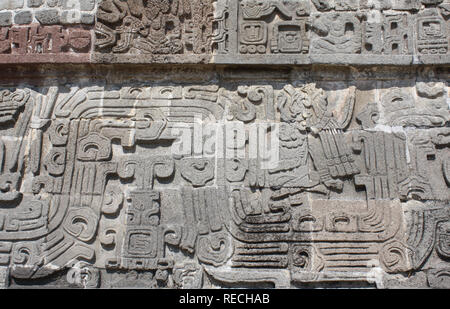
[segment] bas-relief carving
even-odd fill
[[[0,28],[0,54],[53,54],[73,52],[76,53],[85,53],[90,51],[91,43],[91,35],[88,28],[78,27],[74,26],[66,27],[60,25],[46,26],[42,26],[38,24],[33,24],[29,26],[3,27]]]
[[[234,2],[229,0],[187,1],[159,1],[153,2],[149,0],[129,1],[104,0],[99,5],[95,29],[96,37],[95,44],[98,57],[104,54],[126,55],[131,54],[176,55],[208,55],[237,56],[240,61],[249,61],[245,56],[277,55],[281,62],[283,53],[298,61],[306,61],[305,55],[352,54],[398,56],[419,55],[448,55],[448,3],[411,1],[319,1],[297,0],[286,1],[242,0]],[[322,57],[313,61],[327,61],[327,55]],[[370,60],[366,58],[361,58],[364,63]]]
[[[450,9],[448,1],[364,0],[236,0],[100,0],[65,3],[52,2],[54,6],[41,10],[38,3],[33,4],[29,11],[22,3],[18,8],[6,5],[0,12],[0,62],[5,63],[35,62],[40,63],[168,63],[256,63],[263,64],[272,62],[293,64],[328,63],[408,65],[412,63],[448,63],[448,36]]]
[[[359,100],[359,82],[268,81],[261,83],[222,82],[215,84],[150,85],[135,87],[69,86],[3,88],[1,92],[2,130],[0,149],[0,262],[6,272],[4,286],[19,280],[37,280],[64,271],[67,285],[89,288],[104,287],[151,287],[192,288],[240,285],[286,287],[332,281],[372,282],[378,287],[389,287],[393,278],[409,273],[424,287],[448,287],[449,229],[449,144],[447,90],[446,81],[436,77],[433,69],[423,69],[415,81],[378,81],[383,87],[373,87],[371,99]],[[246,156],[231,158],[219,154],[229,149],[218,142],[211,147],[190,143],[195,152],[173,155],[171,151],[190,132],[193,139],[200,119],[205,136],[220,132],[220,126],[209,132],[207,126],[213,124],[239,123],[246,134],[241,142]],[[261,156],[249,157],[252,125],[261,122],[279,122],[279,163],[267,169]]]
[[[181,54],[185,53],[202,54],[211,53],[212,23],[214,16],[212,0],[196,0],[192,1],[180,0],[175,1],[163,0],[131,0],[127,1],[105,0],[100,3],[97,12],[97,21],[95,30],[96,36],[96,48],[101,51],[109,49],[112,53],[173,54]]]
[[[240,1],[238,22],[239,26],[239,50],[241,54],[292,53],[308,53],[309,49],[309,39],[307,25],[307,16],[311,10],[307,1],[294,1],[290,2],[272,1],[267,2],[266,1]]]
[[[37,86],[23,84],[0,88],[0,286],[19,286],[21,281],[37,281],[63,272],[66,285],[73,287],[135,287],[204,288],[228,286],[272,286],[280,288],[349,281],[370,283],[378,287],[450,287],[449,211],[450,187],[448,76],[436,73],[433,67],[420,67],[407,78],[397,71],[390,75],[355,67],[352,77],[322,68],[314,76],[282,74],[275,70],[233,73],[223,79],[210,70],[211,82],[189,82],[205,72],[194,67],[180,72],[176,83],[168,76],[156,82],[122,84],[125,78],[106,87],[82,84]],[[311,0],[99,0],[94,29],[81,25],[13,24],[0,18],[0,60],[19,59],[24,62],[47,58],[51,61],[114,62],[122,55],[143,63],[158,54],[165,63],[174,54],[181,61],[190,57],[229,56],[233,64],[252,60],[299,62],[306,56],[332,62],[342,56],[361,54],[364,63],[379,55],[390,61],[397,56],[439,56],[448,55],[449,2],[440,0],[335,0],[331,1]],[[278,133],[276,165],[268,166],[266,148],[252,156],[252,141],[266,137]],[[220,139],[207,139],[228,133],[224,126],[233,123],[242,134],[230,148]],[[280,126],[269,133],[253,130],[253,125],[270,123]],[[227,157],[234,146],[242,150],[245,156]],[[90,53],[101,57],[90,61]],[[156,76],[163,70],[152,68]]]

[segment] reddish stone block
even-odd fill
[[[7,40],[8,30],[7,28],[1,28],[0,31],[0,53],[6,53],[10,51],[11,49],[11,45],[9,41]]]
[[[75,30],[71,32],[70,31],[68,43],[69,43],[70,48],[71,47],[75,50],[84,50],[90,46],[91,44],[91,36],[89,32],[88,31],[80,30]]]
[[[77,63],[84,62],[89,62],[89,54],[92,45],[90,28],[80,26],[64,26],[58,25],[44,26],[37,24],[25,26],[4,27],[0,28],[0,63],[32,63],[73,62]]]

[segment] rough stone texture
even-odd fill
[[[46,1],[40,0],[30,0],[26,1],[12,0],[9,2],[5,0],[0,1],[0,13],[12,15],[11,23],[7,25],[21,25],[28,24],[35,22],[45,25],[54,25],[59,24],[68,25],[85,24],[90,25],[94,24],[95,19],[96,7],[98,1],[94,0],[50,0]]]
[[[38,24],[31,24],[33,25],[18,27],[0,27],[0,63],[29,62],[89,62],[89,51],[91,48],[91,35],[88,28],[77,26],[71,26],[67,27],[59,25],[46,26],[42,26]]]
[[[448,3],[428,4],[419,11],[422,5],[419,1],[393,1],[392,7],[383,1],[353,1],[259,1],[251,0],[229,1],[224,0],[212,1],[133,1],[117,2],[106,0],[100,3],[97,11],[96,38],[96,52],[93,59],[100,62],[158,62],[161,57],[154,57],[163,53],[170,62],[186,62],[186,58],[196,62],[207,61],[226,64],[242,63],[255,64],[279,63],[292,64],[326,63],[331,64],[402,64],[409,65],[416,62],[433,63],[420,55],[431,55],[439,57],[444,62],[449,62],[448,45]],[[215,10],[213,15],[205,3],[214,3]],[[142,57],[130,57],[129,54],[140,54]],[[214,55],[204,58],[204,54]]]
[[[62,8],[65,9],[77,9],[83,11],[90,11],[94,9],[96,1],[94,0],[80,0],[76,1],[70,0],[64,0],[63,3]]]
[[[95,20],[95,16],[91,14],[86,13],[82,13],[80,19],[80,23],[90,25],[90,24],[94,24]]]
[[[48,7],[56,7],[60,5],[61,5],[61,3],[65,0],[46,0],[46,3]],[[69,2],[73,3],[77,3],[81,0],[77,0],[73,1],[73,0]]]
[[[183,55],[174,57],[174,59],[182,58],[186,55],[212,54],[213,22],[213,1],[194,0],[173,2],[169,1],[131,1],[119,2],[110,0],[100,2],[97,12],[97,22],[95,31],[97,36],[96,45],[98,51],[115,54],[143,54],[142,60],[150,59],[146,55]]]
[[[0,10],[4,10],[7,9],[11,10],[18,9],[22,8],[24,4],[24,0],[2,0],[0,3]]]
[[[67,1],[47,1],[31,11],[39,22],[24,26],[9,23],[0,28],[0,266],[0,287],[25,287],[115,288],[132,287],[161,288],[269,287],[278,288],[347,287],[400,288],[450,288],[450,91],[449,31],[450,1],[301,0],[216,0],[107,0],[81,2],[77,10]],[[40,24],[56,22],[53,17],[39,12],[53,12],[62,18],[54,25]],[[15,23],[20,12],[5,11]],[[76,21],[92,25],[72,25]]]
[[[12,24],[12,14],[9,12],[0,12],[0,26],[8,26]]]
[[[27,0],[27,3],[28,7],[32,8],[39,7],[45,2],[42,0]]]
[[[14,15],[14,23],[17,24],[21,25],[28,24],[32,23],[33,19],[33,16],[31,12],[29,11],[22,11]]]
[[[49,25],[58,24],[60,21],[60,12],[57,10],[52,9],[37,11],[35,17],[41,24],[45,25]]]

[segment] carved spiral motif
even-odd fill
[[[114,185],[109,185],[105,191],[102,207],[102,212],[106,214],[116,214],[123,202],[123,194],[118,186]]]
[[[112,227],[107,227],[109,228],[104,228],[99,235],[99,239],[101,244],[105,247],[115,247],[117,239],[117,231]]]
[[[79,208],[71,209],[68,213],[65,219],[64,224],[64,229],[71,235],[85,242],[91,240],[94,236],[96,232],[98,221],[98,217],[92,209],[85,207],[83,208]]]
[[[49,174],[53,176],[60,176],[64,173],[66,160],[66,149],[62,147],[53,147],[45,158],[44,160],[44,164]]]
[[[410,249],[400,242],[395,240],[384,245],[382,249],[379,254],[380,254],[380,259],[383,265],[388,273],[401,272],[410,270],[411,266],[411,254]]]
[[[28,99],[30,96],[30,92],[27,90],[17,90],[13,92],[7,89],[3,89],[5,90],[0,91],[0,103],[4,105],[12,105],[18,107],[22,106]]]
[[[296,246],[298,247],[294,247],[292,254],[292,262],[294,266],[304,269],[308,268],[310,264],[310,259],[311,259],[309,250],[305,249],[307,248],[300,247]]]
[[[224,264],[228,259],[231,255],[233,251],[229,236],[225,233],[217,233],[206,236],[199,237],[197,247],[197,253],[199,260],[207,264],[211,264],[215,266],[219,266]]]
[[[69,129],[69,121],[65,119],[64,120],[60,119],[52,121],[52,122],[49,129],[49,136],[51,143],[55,146],[62,146],[66,144],[68,139]]]
[[[26,278],[30,278],[33,274],[36,271],[37,267],[41,265],[42,259],[39,253],[37,245],[31,242],[22,242],[14,245],[12,252],[12,261],[11,274],[16,278],[20,278],[24,279]]]
[[[162,160],[154,163],[154,172],[156,177],[165,178],[170,177],[174,172],[174,162],[170,160]]]
[[[21,246],[15,251],[13,259],[14,264],[19,265],[25,265],[30,261],[31,257],[32,254],[31,249],[26,246]]]
[[[136,169],[137,168],[139,164],[137,161],[129,160],[123,161],[121,161],[118,166],[117,172],[120,178],[124,178],[125,179],[133,177],[135,175]]]

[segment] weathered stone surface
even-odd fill
[[[395,10],[416,10],[420,9],[421,1],[419,0],[393,0],[392,3],[392,8]]]
[[[259,64],[274,63],[297,64],[325,63],[381,65],[386,64],[411,64],[417,60],[430,63],[419,55],[437,54],[440,62],[448,62],[448,16],[445,3],[427,3],[423,10],[421,1],[303,1],[271,1],[251,0],[229,1],[223,0],[209,1],[194,1],[184,8],[183,1],[168,2],[136,1],[121,2],[105,1],[100,3],[97,13],[96,36],[96,51],[92,58],[94,62],[157,62],[164,58],[171,62],[210,62],[228,64],[238,63]],[[182,24],[197,16],[193,30]],[[202,8],[197,15],[190,15],[191,10]],[[142,58],[130,57],[129,54],[141,54]],[[214,14],[210,10],[210,5],[214,5]],[[358,55],[374,55],[374,57]]]
[[[80,19],[80,23],[85,24],[90,24],[88,25],[94,24],[95,20],[95,16],[91,14],[86,13],[82,13]]]
[[[34,24],[24,27],[0,27],[0,34],[0,63],[29,62],[89,62],[89,51],[91,48],[91,35],[88,29],[74,26],[70,27],[64,27],[60,25],[46,26],[42,26],[38,24]]]
[[[80,0],[80,10],[83,11],[90,11],[94,9],[95,7],[95,0]]]
[[[182,58],[181,54],[192,55],[211,54],[212,47],[211,43],[213,23],[213,1],[209,0],[178,1],[174,2],[149,0],[145,1],[130,0],[119,2],[110,0],[100,2],[97,12],[97,21],[95,30],[96,36],[96,50],[100,51],[100,60],[103,53],[115,55],[143,54],[142,59],[151,61],[147,55],[175,55],[174,59]]]
[[[440,279],[448,267],[445,262],[450,253],[447,242],[449,213],[448,138],[447,70],[413,69],[402,78],[393,79],[387,71],[357,69],[347,77],[330,71],[326,78],[322,67],[307,72],[295,68],[281,79],[252,80],[236,68],[224,71],[206,67],[198,77],[179,70],[128,71],[124,68],[100,74],[109,78],[90,86],[93,79],[80,83],[77,76],[64,75],[69,89],[50,78],[38,87],[39,74],[25,86],[4,88],[2,102],[8,107],[0,120],[4,125],[1,149],[17,155],[3,156],[3,179],[11,184],[0,194],[0,205],[9,205],[1,232],[13,286],[18,284],[13,278],[44,278],[51,273],[67,269],[67,286],[96,287],[140,286],[205,288],[243,282],[258,286],[290,287],[331,281],[352,280],[381,288],[400,286],[443,287],[446,283]],[[269,122],[278,142],[263,155],[258,135],[268,133],[254,124]],[[426,281],[395,281],[396,274],[422,271],[428,269]],[[134,271],[145,272],[148,276],[119,284],[122,274]],[[26,247],[31,256],[26,265],[15,262],[14,253]],[[146,80],[146,86],[130,87],[120,83],[132,73],[136,83]],[[231,141],[216,137],[230,130],[244,134]],[[66,244],[55,257],[51,240],[55,237]],[[43,256],[47,262],[34,272],[29,271]],[[214,278],[214,283],[201,279],[207,275]],[[183,280],[187,271],[193,280]],[[20,136],[21,143],[9,143]],[[263,70],[257,69],[254,76],[260,76]],[[217,139],[225,144],[218,148]],[[76,222],[84,222],[80,230]],[[274,162],[268,154],[276,155]],[[176,255],[170,248],[178,248]]]
[[[51,9],[47,9],[49,10],[41,10],[36,12],[35,15],[36,18],[41,24],[46,25],[58,24],[60,20],[60,12],[57,10]]]
[[[173,0],[103,0],[96,2],[92,0],[31,1],[26,3],[35,21],[45,25],[61,24],[65,25],[80,24],[95,25],[92,35],[95,39],[90,61],[94,63],[176,63],[185,64],[206,63],[229,64],[269,64],[306,65],[310,64],[377,65],[445,64],[450,62],[448,29],[449,25],[450,7],[448,1],[358,0],[313,1],[309,0],[276,1],[256,0],[197,0],[193,1]],[[12,15],[11,23],[4,21],[4,25],[20,25],[22,14],[17,11],[3,12]]]
[[[32,8],[39,7],[45,2],[42,0],[27,0],[27,3],[28,7]]]
[[[24,0],[4,0],[0,2],[0,10],[11,10],[23,8],[24,2]]]
[[[0,26],[10,26],[12,23],[12,16],[11,12],[0,12]]]
[[[23,25],[32,23],[33,19],[33,16],[31,12],[29,11],[20,11],[14,15],[14,23],[16,24]]]
[[[60,6],[61,4],[64,0],[46,0],[46,3],[48,7],[53,7]],[[73,0],[70,2],[75,3],[79,2],[79,0],[75,0],[74,2]]]
[[[147,0],[57,1],[27,1],[27,9],[0,12],[0,88],[0,287],[138,288],[177,288],[272,287],[276,288],[319,287],[428,288],[450,288],[450,110],[449,1],[322,0]]]

